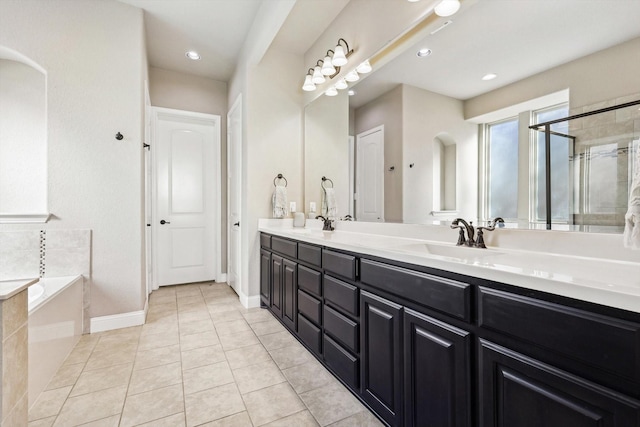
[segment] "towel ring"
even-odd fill
[[[333,181],[330,179],[324,176],[320,179],[322,179],[322,181],[321,185],[323,189],[329,188],[333,188],[334,186]],[[325,185],[326,181],[329,181],[331,183],[331,187],[326,187]]]
[[[286,179],[282,174],[278,174],[274,179],[273,183],[275,187],[276,186],[276,180],[280,179],[285,181],[285,187],[287,187],[288,183]]]

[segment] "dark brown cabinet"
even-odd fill
[[[404,333],[404,381],[405,425],[413,427],[429,426],[460,427],[474,425],[471,421],[471,370],[470,359],[471,337],[470,333],[441,321],[409,309],[405,308],[403,325]]]
[[[282,275],[283,257],[273,254],[271,256],[271,265],[270,269],[271,275],[271,302],[270,307],[273,313],[278,317],[282,318]]]
[[[262,305],[268,307],[271,305],[271,253],[265,249],[261,249],[261,263],[260,286],[260,296]]]
[[[401,338],[402,306],[368,292],[362,290],[360,304],[362,328],[361,339],[361,359],[362,397],[378,415],[391,425],[402,425],[402,357]]]
[[[297,317],[297,264],[284,258],[282,267],[283,271],[282,278],[282,319],[284,324],[294,331],[296,331]]]

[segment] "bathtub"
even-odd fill
[[[67,276],[66,277],[44,278],[28,288],[28,385],[29,407],[31,407],[39,395],[43,391],[58,369],[62,364],[82,335],[83,319],[83,276]]]

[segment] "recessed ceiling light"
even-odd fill
[[[185,54],[187,58],[188,58],[195,61],[196,60],[200,60],[201,58],[201,56],[195,51],[187,51]]]
[[[432,51],[431,50],[427,48],[422,48],[424,49],[420,49],[417,53],[417,56],[420,57],[425,57],[431,55]]]
[[[489,73],[481,77],[483,78],[481,79],[486,81],[495,79],[497,76],[498,75],[493,73]]]
[[[439,16],[444,17],[450,16],[456,13],[460,9],[460,4],[459,0],[444,0],[434,8],[435,13]]]
[[[348,93],[349,96],[354,96],[356,93],[356,91],[354,90],[349,90]]]

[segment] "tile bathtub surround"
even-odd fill
[[[27,289],[24,290],[10,298],[0,301],[0,366],[1,372],[0,397],[0,427],[6,427],[24,425],[27,417],[27,407],[28,397],[27,393],[28,363],[27,353],[28,349],[27,304]]]
[[[380,422],[299,344],[270,313],[262,309],[244,309],[233,291],[225,284],[207,284],[162,287],[151,295],[147,323],[141,326],[87,335],[83,337],[29,412],[29,426],[70,426],[87,424],[113,426],[381,426]]]

